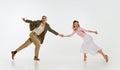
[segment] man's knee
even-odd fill
[[[39,48],[40,46],[40,44],[36,44],[35,46]]]

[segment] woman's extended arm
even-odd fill
[[[75,32],[74,30],[71,34],[63,36],[66,37],[70,37],[74,35],[75,33]]]
[[[97,31],[87,30],[87,32],[98,34],[98,32]]]

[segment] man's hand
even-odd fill
[[[25,18],[22,18],[23,21],[26,22]]]
[[[60,37],[64,37],[64,35],[63,34],[59,34]]]

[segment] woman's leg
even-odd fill
[[[85,52],[84,54],[84,61],[88,60],[87,59],[87,56]]]
[[[105,54],[104,54],[102,50],[98,50],[98,53],[101,54],[106,61],[107,63],[108,61],[108,56]]]

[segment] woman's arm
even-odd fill
[[[91,30],[87,30],[83,28],[80,28],[86,32],[88,32],[98,34],[98,32],[96,31]]]
[[[63,36],[66,37],[70,37],[74,35],[75,33],[75,32],[74,30],[71,34]]]
[[[98,34],[98,32],[97,31],[87,30],[87,32]]]

